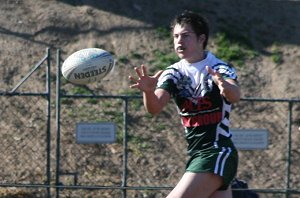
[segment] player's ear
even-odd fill
[[[198,36],[198,41],[201,41],[203,44],[204,42],[206,39],[206,38],[205,34],[202,34]]]

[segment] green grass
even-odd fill
[[[159,38],[157,39],[171,39],[171,34],[170,29],[169,29],[166,27],[158,27],[155,32],[157,37]]]
[[[154,131],[160,132],[166,129],[167,128],[165,124],[163,123],[159,123],[158,121],[157,125],[154,125]]]
[[[138,111],[143,107],[143,103],[142,99],[134,99],[129,101],[129,107],[131,111],[132,109],[136,111]],[[136,89],[126,89],[121,92],[121,95],[134,96],[141,96],[141,91],[140,91]]]
[[[156,59],[149,62],[153,65],[153,68],[149,71],[153,72],[158,70],[162,70],[178,61],[179,61],[179,57],[173,52],[165,52],[158,50],[154,50],[153,53],[155,58]]]
[[[127,64],[131,61],[126,57],[124,56],[119,58],[119,62],[125,64]]]
[[[77,86],[75,87],[70,90],[72,94],[77,95],[85,95],[92,94],[92,92],[86,88],[85,87]]]
[[[271,58],[274,63],[279,64],[283,63],[283,57],[282,53],[279,48],[278,44],[275,43],[272,47],[271,50]]]
[[[251,46],[248,41],[246,41],[244,37],[239,36],[233,37],[229,35],[225,32],[220,32],[216,34],[215,40],[217,48],[215,53],[217,57],[225,61],[233,64],[237,67],[242,67],[242,66],[247,59],[249,59],[253,58],[258,55],[251,47]]]
[[[143,59],[143,55],[136,52],[132,52],[130,56],[132,58],[130,59],[135,59],[139,60]]]
[[[150,143],[149,145],[148,140],[142,137],[133,135],[128,135],[128,143],[130,144],[130,148],[133,152],[135,155],[139,156],[143,156],[143,151],[147,150],[151,148]]]
[[[71,93],[75,95],[92,95],[93,93],[93,92],[84,86],[77,86],[71,89]],[[87,101],[88,103],[93,104],[97,104],[99,100],[95,98],[89,98]]]

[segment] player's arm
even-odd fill
[[[241,94],[240,88],[236,80],[230,79],[225,79],[227,80],[222,79],[222,80],[218,82],[218,86],[221,91],[221,93],[228,101],[232,103],[237,102],[240,100]]]
[[[170,94],[166,91],[163,89],[157,89],[153,92],[154,91],[147,92],[143,92],[143,99],[144,105],[147,111],[152,114],[155,115],[161,112],[163,108],[167,103],[170,99]]]

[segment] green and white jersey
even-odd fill
[[[213,82],[212,77],[207,71],[205,67],[208,66],[222,74],[224,79],[229,78],[237,80],[237,77],[235,69],[226,63],[217,58],[211,52],[206,52],[206,58],[199,62],[193,63],[189,63],[184,59],[166,68],[160,77],[158,81],[157,87],[168,91],[175,101],[177,105],[183,126],[185,127],[185,134],[188,145],[188,153],[191,155],[196,152],[214,147],[215,148],[232,145],[231,138],[231,133],[229,129],[229,117],[231,109],[231,105],[220,93],[218,86]]]

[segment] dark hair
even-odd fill
[[[201,15],[191,11],[187,11],[187,10],[177,16],[175,18],[171,24],[171,28],[173,31],[176,24],[182,25],[186,24],[191,25],[192,28],[197,36],[198,37],[203,34],[205,35],[205,40],[203,44],[203,48],[205,49],[207,45],[208,41],[209,33],[209,28],[207,19],[202,16]]]

